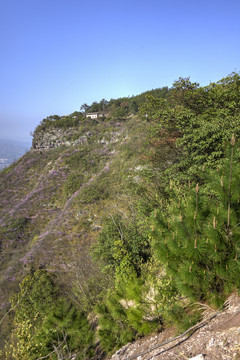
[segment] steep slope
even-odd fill
[[[36,360],[53,354],[52,358],[82,358],[81,351],[85,353],[84,359],[90,358],[100,343],[100,348],[110,354],[127,343],[151,333],[173,326],[182,332],[199,322],[202,314],[197,305],[220,308],[227,296],[240,288],[239,275],[239,195],[239,74],[232,75],[204,89],[186,79],[180,79],[170,91],[167,98],[149,96],[139,110],[139,117],[130,113],[130,105],[123,99],[111,104],[100,103],[99,106],[109,106],[107,118],[89,119],[78,113],[63,117],[55,115],[44,119],[34,132],[32,149],[16,163],[0,173],[0,220],[1,254],[0,270],[2,319],[1,341],[7,339],[4,358]],[[77,342],[82,336],[86,337],[87,348]]]
[[[240,358],[239,336],[240,328],[240,297],[234,294],[228,298],[226,310],[217,312],[210,308],[205,308],[205,317],[200,323],[193,327],[192,331],[187,332],[184,336],[179,335],[177,336],[174,328],[170,328],[159,334],[152,335],[125,346],[117,351],[111,358],[111,360],[131,360],[136,359],[147,360],[153,358],[157,360],[190,359],[188,360],[225,360],[229,359],[236,360]]]
[[[6,310],[8,296],[16,287],[21,278],[31,269],[42,267],[52,272],[61,274],[62,281],[68,282],[69,276],[73,279],[76,266],[80,263],[86,274],[90,272],[85,269],[90,268],[91,261],[87,250],[97,237],[102,223],[102,219],[115,209],[121,210],[127,217],[132,196],[128,195],[128,184],[132,181],[140,181],[138,165],[146,132],[146,126],[135,117],[126,121],[110,122],[94,122],[90,120],[85,120],[77,126],[64,131],[53,128],[43,132],[35,132],[33,142],[33,148],[17,162],[0,173],[0,189],[1,193],[0,206],[1,262],[1,304]],[[58,133],[58,137],[62,139],[60,147],[58,141],[49,148],[49,138],[53,132]]]

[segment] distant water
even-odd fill
[[[0,139],[0,170],[1,170],[6,167],[7,167],[22,156],[29,150],[31,146],[31,142],[19,141],[7,139]]]

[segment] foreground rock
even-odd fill
[[[112,356],[111,360],[128,360],[132,359],[143,360],[148,360],[152,359],[161,360],[175,360],[179,359],[198,360],[235,360],[240,359],[240,297],[234,294],[228,300],[229,304],[228,308],[216,315],[216,317],[194,332],[191,336],[187,335],[162,346],[158,346],[174,336],[174,329],[167,329],[161,333],[141,339],[133,343],[127,345],[119,350]],[[207,318],[211,318],[211,313],[208,313]]]

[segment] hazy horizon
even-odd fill
[[[0,142],[3,143],[7,143],[12,142],[18,144],[24,144],[28,146],[29,145],[31,146],[32,141],[30,140],[24,140],[23,138],[23,141],[20,137],[20,139],[16,138],[2,137],[1,135],[0,140]]]

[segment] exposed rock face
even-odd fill
[[[120,349],[112,356],[111,360],[147,360],[151,359],[156,360],[169,360],[182,359],[197,360],[201,359],[208,360],[225,360],[229,359],[234,360],[240,359],[240,297],[234,294],[229,299],[229,306],[227,310],[221,312],[204,326],[193,332],[191,336],[185,336],[162,346],[158,346],[169,339],[174,338],[174,329],[167,329],[161,333],[146,337],[127,345]]]
[[[72,128],[65,129],[59,128],[52,128],[46,131],[35,132],[33,137],[32,146],[35,149],[40,149],[38,150],[45,149],[56,148],[62,146],[72,146],[81,145],[88,141],[86,140],[91,137],[91,133],[87,132],[84,134],[79,135],[76,129]]]

